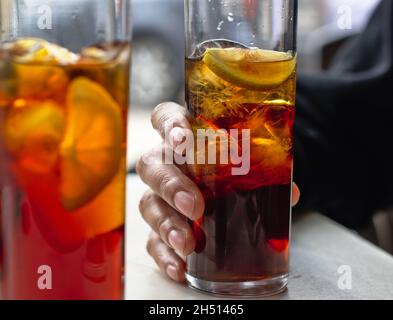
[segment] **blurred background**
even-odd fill
[[[150,113],[157,104],[164,101],[175,101],[183,104],[184,98],[184,17],[183,0],[133,0],[134,37],[133,44],[133,59],[132,98],[129,137],[129,166],[132,170],[139,155],[153,144],[160,142],[158,137],[150,127]],[[298,38],[299,72],[318,72],[328,68],[335,54],[339,48],[364,28],[372,11],[380,0],[299,0],[299,31]],[[340,28],[338,22],[344,12],[351,11],[350,28],[346,29]],[[240,0],[248,2],[250,6],[254,6],[257,1],[249,0]],[[143,138],[139,135],[143,131]]]

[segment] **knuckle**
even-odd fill
[[[149,238],[146,245],[146,249],[147,253],[151,256],[153,256],[153,251],[154,253],[153,249],[155,244],[155,240],[151,237],[149,237]]]
[[[151,117],[151,121],[153,128],[161,132],[162,134],[167,133],[173,128],[177,126],[184,127],[185,125],[184,123],[186,119],[185,110],[184,108],[177,104],[172,102],[165,102],[160,104],[156,107],[152,113]]]
[[[168,103],[166,102],[164,102],[155,107],[155,108],[152,113],[151,118],[151,122],[153,126],[153,128],[158,129],[160,129],[161,128],[163,123],[167,120],[168,117],[165,111],[167,109],[166,107]]]
[[[138,160],[136,166],[136,172],[137,172],[139,176],[143,176],[144,174],[145,167],[145,163],[143,159],[143,156],[141,156]]]
[[[172,263],[177,270],[179,270],[183,267],[181,262],[177,261],[175,261]]]
[[[174,216],[165,216],[158,220],[157,223],[157,229],[160,236],[163,241],[167,242],[169,233],[177,224],[177,222]]]
[[[139,210],[142,216],[145,217],[147,208],[152,202],[154,198],[154,197],[153,193],[149,190],[150,191],[146,191],[144,195],[142,197],[139,202]]]
[[[179,190],[184,189],[182,181],[180,177],[176,176],[166,176],[161,180],[160,185],[160,191],[163,196],[167,199],[172,199],[177,190]]]
[[[172,179],[167,171],[165,166],[160,166],[153,172],[151,172],[152,175],[152,179],[157,183],[160,190],[163,185],[164,187],[168,180]]]
[[[136,164],[136,171],[139,176],[143,179],[145,179],[150,176],[151,172],[155,173],[154,172],[154,167],[157,166],[161,165],[163,162],[163,153],[164,148],[162,144],[161,144],[152,148],[141,156],[138,160]]]

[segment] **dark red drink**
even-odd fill
[[[125,196],[126,136],[130,47],[128,43],[103,44],[86,48],[79,54],[75,54],[64,48],[41,39],[24,38],[16,41],[0,44],[0,224],[0,265],[3,298],[11,300],[123,299]]]
[[[217,293],[232,294],[256,294],[275,293],[285,288],[289,269],[288,263],[293,147],[293,135],[296,63],[296,58],[292,54],[256,49],[241,49],[237,48],[221,49],[206,49],[202,57],[187,60],[187,100],[188,110],[195,119],[193,125],[195,135],[199,129],[224,130],[228,135],[228,140],[237,144],[238,153],[247,158],[246,148],[249,148],[249,169],[245,174],[234,175],[232,169],[240,166],[232,163],[202,164],[189,165],[189,176],[198,184],[205,198],[206,208],[204,215],[200,220],[192,223],[197,242],[197,248],[187,261],[187,276],[189,283],[193,286]],[[232,133],[233,129],[238,129],[236,138]],[[204,151],[196,149],[197,155]],[[248,135],[244,135],[242,130],[248,131]]]

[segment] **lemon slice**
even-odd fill
[[[66,210],[73,211],[82,207],[94,199],[111,181],[118,171],[122,154],[122,140],[123,134],[121,108],[102,86],[84,77],[79,77],[72,82],[67,95],[68,121],[65,136],[60,148],[62,157],[61,174],[61,185],[60,189],[62,204]]]
[[[7,116],[5,123],[5,143],[8,151],[16,158],[23,168],[32,172],[41,173],[49,172],[57,162],[58,158],[58,148],[61,142],[63,136],[65,125],[65,117],[64,112],[61,107],[54,102],[50,101],[39,103],[28,103],[24,100],[16,100],[14,107]]]
[[[24,38],[11,43],[6,46],[6,49],[10,51],[14,56],[18,62],[25,63],[34,63],[41,62],[61,64],[63,65],[75,63],[79,60],[79,56],[64,48],[52,43],[46,41],[41,39],[33,38]]]
[[[267,89],[278,86],[287,80],[294,72],[296,65],[296,59],[289,53],[257,49],[250,49],[230,48],[226,49],[212,48],[206,51],[203,60],[207,67],[217,75],[224,80],[240,87],[252,90],[260,90]]]

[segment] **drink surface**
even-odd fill
[[[1,191],[3,235],[3,293],[6,298],[23,299],[119,299],[123,297],[122,277],[124,264],[123,260],[125,201],[126,117],[127,113],[130,49],[127,43],[105,44],[86,48],[78,55],[58,46],[39,39],[22,39],[14,42],[1,44],[0,51],[0,148]],[[51,270],[51,290],[45,290],[45,281],[40,281],[39,266],[48,266]]]
[[[187,261],[188,274],[198,279],[221,282],[254,281],[279,277],[288,273],[288,258],[291,186],[293,151],[293,128],[295,107],[296,57],[288,53],[249,48],[229,47],[224,42],[220,48],[218,41],[214,41],[214,45],[205,44],[206,48],[198,56],[186,59],[187,95],[187,107],[194,119],[193,128],[195,132],[199,129],[225,130],[229,135],[228,140],[233,141],[230,129],[249,130],[249,136],[246,142],[240,132],[236,140],[238,152],[245,154],[244,146],[248,146],[250,153],[250,171],[242,175],[233,175],[234,164],[198,164],[188,166],[189,175],[202,190],[206,203],[205,216],[192,224],[197,241],[197,250]],[[196,155],[204,151],[196,150]],[[221,159],[218,153],[215,159]]]

